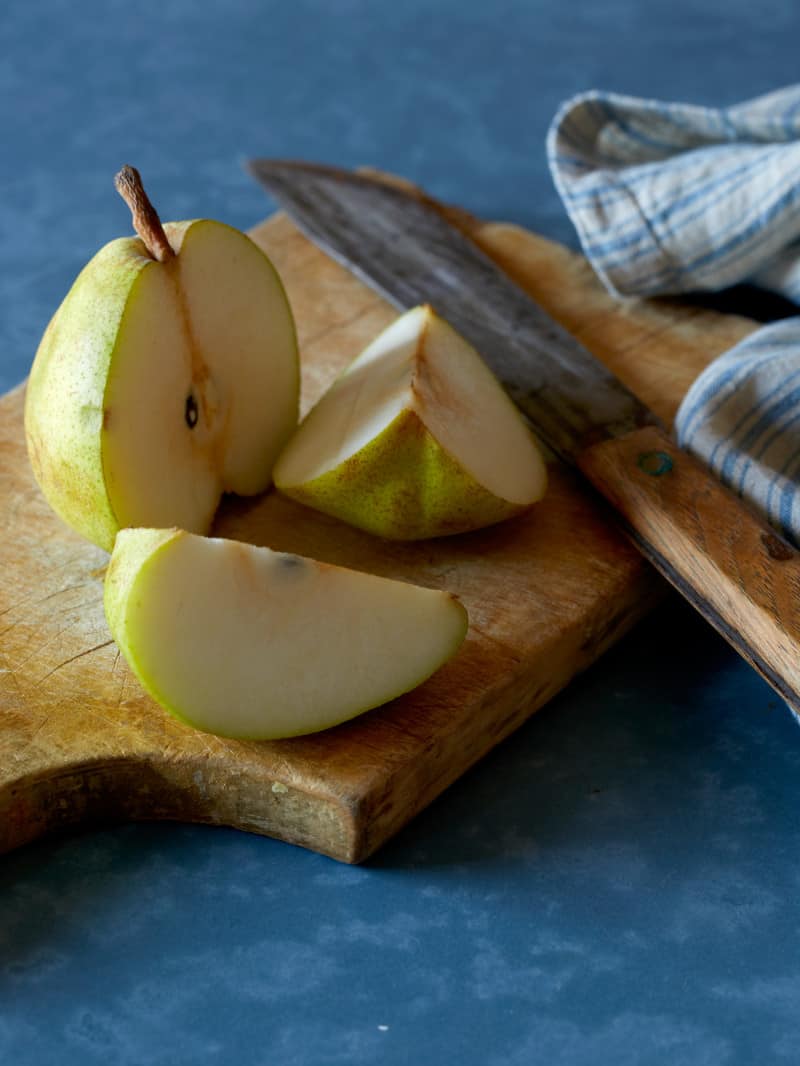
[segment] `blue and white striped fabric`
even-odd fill
[[[718,358],[698,377],[682,403],[676,423],[678,443],[703,459],[725,484],[756,505],[778,531],[800,545],[800,323],[800,318],[790,318],[764,327]]]
[[[618,296],[642,296],[718,290],[745,280],[800,303],[800,84],[724,110],[590,92],[568,101],[556,115],[548,136],[548,157],[554,180],[590,262],[609,291]],[[728,486],[755,505],[781,533],[800,546],[800,321],[797,317],[762,328],[713,362],[694,383],[677,414],[676,429],[680,443],[706,462]]]
[[[548,133],[548,157],[555,184],[575,225],[587,257],[609,290],[618,295],[646,295],[720,289],[748,279],[800,303],[800,84],[728,109],[719,110],[591,92],[572,99],[561,108]]]

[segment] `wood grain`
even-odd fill
[[[0,593],[0,852],[63,827],[117,820],[162,818],[225,824],[291,841],[349,862],[360,862],[627,631],[663,594],[664,585],[608,519],[604,507],[567,471],[554,467],[548,498],[524,516],[492,529],[441,541],[399,545],[382,542],[271,494],[254,501],[225,500],[214,532],[453,591],[461,597],[470,614],[470,633],[459,655],[419,690],[357,720],[317,736],[272,743],[234,742],[193,731],[168,717],[146,696],[111,642],[102,611],[102,577],[108,556],[77,538],[52,514],[32,479],[24,449],[21,387],[0,400],[0,543],[3,577]],[[583,259],[513,226],[474,224],[474,236],[506,269],[668,421],[692,379],[709,361],[752,328],[751,322],[667,303],[615,303],[597,284]],[[298,322],[303,368],[303,406],[307,409],[336,374],[395,314],[388,305],[307,242],[283,216],[274,216],[253,233],[282,273]]]
[[[643,553],[722,635],[754,666],[798,713],[800,702],[800,555],[720,484],[701,464],[679,449],[661,429],[650,427],[593,447],[580,458],[581,469],[625,521],[626,530]]]

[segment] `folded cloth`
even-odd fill
[[[800,84],[723,110],[592,92],[570,99],[557,113],[546,140],[552,176],[588,258],[606,287],[615,295],[654,295],[716,290],[747,280],[800,304]],[[713,362],[692,386],[675,418],[679,442],[707,463],[731,489],[750,501],[783,534],[800,546],[800,321],[797,317],[762,328]]]
[[[646,295],[720,289],[747,279],[800,303],[800,88],[799,84],[730,108],[721,110],[592,92],[581,95],[563,105],[553,122],[546,142],[553,179],[580,237],[586,255],[607,287],[617,295]]]
[[[682,403],[675,423],[679,444],[698,456],[736,493],[752,502],[777,530],[800,546],[800,340],[800,316],[765,326],[716,359],[695,381]]]

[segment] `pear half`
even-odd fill
[[[173,715],[201,730],[241,739],[273,739],[315,732],[336,725],[418,686],[455,653],[467,633],[467,612],[452,595],[234,541],[202,537],[175,530],[126,529],[118,534],[105,583],[105,611],[114,639],[146,690]]]
[[[126,526],[179,527],[198,532],[208,531],[222,492],[255,495],[270,485],[273,463],[298,421],[299,376],[294,322],[282,284],[270,261],[246,235],[218,221],[199,220],[165,224],[163,230],[173,254],[159,262],[138,237],[110,241],[84,268],[49,325],[36,355],[27,387],[25,418],[27,443],[34,474],[51,506],[68,524],[100,547],[111,550],[117,530]]]
[[[309,413],[280,456],[274,471],[275,486],[294,499],[377,535],[393,539],[427,538],[468,531],[501,521],[525,509],[544,495],[547,482],[546,467],[532,432],[487,365],[467,342],[428,306],[419,306],[399,317],[362,352]]]

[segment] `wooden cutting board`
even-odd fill
[[[110,638],[103,615],[102,582],[107,556],[72,533],[50,512],[31,475],[25,451],[22,419],[24,386],[0,401],[0,852],[67,826],[133,819],[172,819],[230,825],[302,845],[348,862],[361,862],[468,768],[615,642],[660,598],[664,587],[573,474],[554,466],[547,499],[523,517],[475,534],[409,545],[386,544],[272,494],[255,501],[225,501],[214,533],[453,591],[461,597],[470,615],[469,637],[456,657],[419,690],[333,731],[283,742],[235,742],[196,732],[172,720],[143,692]],[[480,244],[666,420],[671,420],[683,393],[705,364],[752,329],[754,322],[666,302],[617,302],[606,295],[581,256],[515,227],[464,221]],[[285,281],[297,320],[303,368],[303,407],[307,410],[330,380],[396,314],[388,305],[304,239],[285,217],[277,214],[252,234],[273,259]]]

